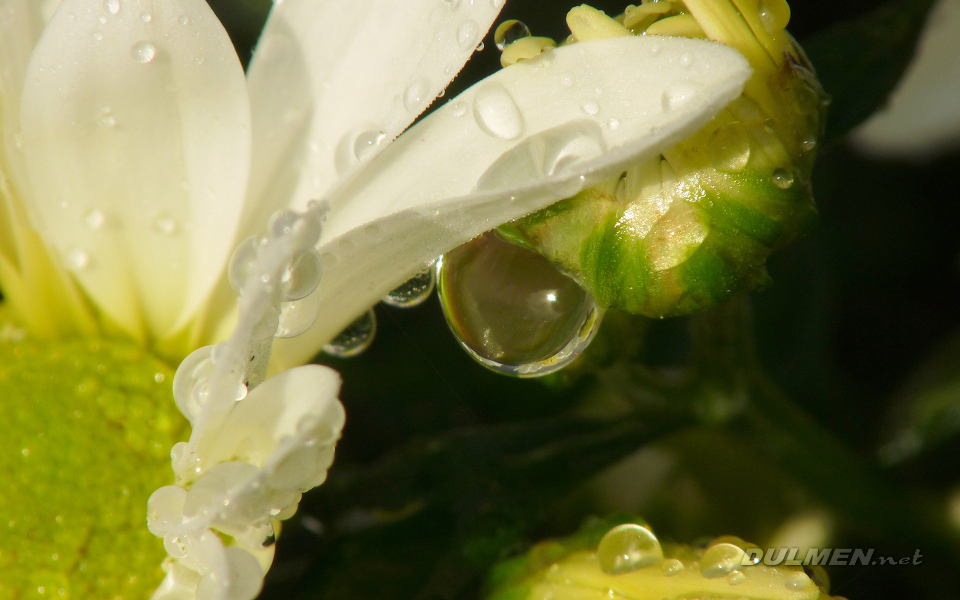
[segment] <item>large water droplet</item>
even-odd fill
[[[479,29],[476,23],[470,19],[461,24],[457,31],[457,42],[460,47],[464,49],[468,49],[472,48],[476,45]]]
[[[614,528],[604,535],[599,544],[597,551],[597,557],[600,568],[607,574],[621,574],[659,563],[663,558],[663,551],[657,539],[649,529],[636,524],[624,524]]]
[[[92,230],[99,230],[105,224],[105,216],[103,212],[95,209],[87,213],[84,220],[87,226]]]
[[[426,301],[435,286],[435,269],[431,266],[419,273],[409,280],[386,295],[382,301],[386,304],[397,307],[406,308],[414,307],[419,305]]]
[[[745,553],[743,549],[731,543],[719,543],[711,546],[705,550],[700,562],[700,571],[703,576],[707,578],[715,578],[724,576],[741,566],[744,562]]]
[[[426,104],[430,98],[428,98],[429,90],[429,83],[426,79],[420,78],[409,85],[404,91],[402,97],[403,105],[408,112],[419,112]]]
[[[759,16],[761,23],[766,30],[771,33],[775,33],[784,30],[789,22],[791,15],[790,8],[786,0],[759,0],[758,6]]]
[[[782,169],[777,169],[773,174],[772,179],[773,183],[779,188],[785,190],[793,186],[795,179],[793,173],[788,170]]]
[[[321,306],[321,294],[313,294],[292,302],[285,302],[281,304],[281,311],[275,336],[279,338],[290,338],[300,335],[308,330],[314,323],[319,315]]]
[[[311,249],[294,260],[281,276],[281,288],[282,300],[288,302],[304,298],[316,289],[320,281],[322,270],[322,260],[319,253],[315,249]]]
[[[120,0],[106,0],[104,3],[104,9],[111,14],[115,15],[119,13],[121,6]]]
[[[675,110],[679,108],[695,97],[698,91],[696,87],[690,83],[673,85],[663,92],[661,103],[664,111]]]
[[[360,354],[370,346],[374,338],[376,330],[376,319],[374,311],[370,309],[350,324],[331,341],[322,348],[324,352],[333,356],[341,358],[348,358]]]
[[[236,291],[241,292],[251,271],[254,267],[258,249],[260,244],[256,238],[250,237],[239,244],[232,254],[228,263],[228,279]]]
[[[600,312],[592,297],[573,280],[559,272],[545,259],[535,252],[504,241],[495,232],[488,232],[442,256],[438,266],[438,290],[447,322],[458,341],[478,362],[498,372],[523,377],[540,376],[558,370],[573,360],[589,343],[599,324]]]
[[[182,361],[175,374],[172,386],[176,405],[186,419],[192,423],[200,413],[204,404],[209,399],[209,392],[208,381],[213,371],[214,367],[212,358],[213,346],[205,346],[194,351]]]
[[[156,47],[149,41],[142,40],[135,43],[131,48],[131,54],[135,61],[144,64],[153,61],[156,56]]]
[[[495,43],[498,50],[502,51],[510,44],[520,39],[531,36],[531,31],[523,22],[516,20],[507,20],[499,25],[496,29],[494,37]]]
[[[733,173],[741,171],[746,167],[750,159],[751,149],[749,135],[743,123],[739,121],[734,121],[721,126],[712,134],[708,143],[708,152],[714,165],[718,170]]]
[[[509,92],[503,87],[497,84],[488,84],[477,92],[473,101],[473,111],[475,119],[480,128],[487,134],[505,139],[514,139],[520,136],[524,130],[523,119],[519,109]]]
[[[69,269],[78,271],[83,270],[89,267],[91,262],[89,255],[83,250],[79,248],[73,248],[66,253],[64,257],[65,266]]]
[[[502,189],[515,187],[551,176],[559,176],[570,172],[583,162],[599,157],[607,151],[600,126],[591,120],[582,119],[552,128],[531,136],[499,157],[479,179],[476,188],[480,190]]]

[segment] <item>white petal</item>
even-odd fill
[[[57,249],[89,295],[107,316],[135,335],[143,335],[145,327],[158,339],[175,332],[205,299],[230,253],[249,162],[249,110],[242,70],[227,34],[203,0],[120,0],[102,3],[85,0],[65,0],[46,28],[28,67],[21,111],[24,149],[34,195],[31,209],[46,240]]]
[[[930,12],[915,55],[906,72],[889,99],[888,106],[877,113],[852,133],[852,141],[865,152],[878,156],[924,158],[943,150],[960,146],[960,0],[942,0]]]
[[[277,208],[289,207],[302,210],[309,200],[320,198],[339,177],[369,159],[406,128],[450,82],[476,48],[503,5],[503,0],[287,0],[274,6],[251,63],[248,74],[253,120],[254,158],[245,221],[255,232]]]
[[[276,342],[274,355],[281,366],[303,361],[370,305],[436,257],[484,231],[545,206],[623,169],[645,156],[655,154],[693,133],[740,93],[751,72],[746,60],[731,48],[711,42],[678,38],[625,37],[574,44],[510,67],[484,80],[412,128],[337,193],[349,201],[330,214],[323,238],[324,272],[320,287],[322,312],[314,328],[302,337]],[[680,65],[682,56],[694,59],[688,68]]]

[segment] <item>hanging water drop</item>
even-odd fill
[[[711,546],[705,550],[700,562],[700,571],[703,576],[707,578],[716,578],[726,575],[740,566],[744,564],[745,553],[743,549],[731,543],[719,543]]]
[[[496,46],[499,51],[503,51],[505,47],[520,39],[531,36],[531,31],[524,23],[518,20],[507,20],[500,24],[495,31],[494,38]]]
[[[599,325],[600,311],[592,297],[573,280],[559,272],[539,254],[503,240],[495,232],[488,232],[442,256],[438,266],[438,290],[447,324],[464,349],[480,363],[495,371],[521,377],[541,376],[557,370],[568,364],[588,345]]]
[[[734,121],[723,125],[713,132],[708,142],[707,149],[714,166],[720,171],[735,173],[743,170],[748,164],[751,153],[751,145],[747,129],[741,121]]]
[[[428,299],[435,286],[435,271],[431,265],[400,286],[393,290],[384,297],[382,301],[391,306],[403,308],[409,308],[417,306],[421,304]]]
[[[374,338],[376,330],[376,319],[374,311],[370,309],[350,324],[331,341],[323,347],[323,351],[328,354],[340,358],[348,358],[360,354],[370,346]]]
[[[773,174],[772,179],[773,183],[779,188],[783,190],[789,189],[794,183],[794,174],[788,170],[782,169],[777,169]]]
[[[475,120],[479,127],[487,134],[505,139],[515,139],[523,133],[524,127],[522,115],[510,93],[503,87],[497,84],[488,84],[477,92],[473,101],[473,111]]]
[[[279,338],[288,338],[295,337],[304,333],[311,327],[319,316],[321,305],[321,294],[313,294],[298,300],[282,303],[275,336]]]
[[[131,48],[131,54],[135,61],[142,64],[148,63],[154,60],[157,52],[155,46],[149,41],[142,40],[135,43]]]
[[[605,534],[599,544],[597,551],[597,557],[600,568],[606,573],[615,575],[634,571],[658,563],[663,560],[663,551],[656,537],[648,528],[635,524],[625,524],[616,527]]]
[[[294,260],[281,276],[281,297],[283,301],[288,302],[302,299],[312,293],[319,284],[322,270],[322,261],[319,253],[315,249],[311,249]]]

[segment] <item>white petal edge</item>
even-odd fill
[[[315,326],[303,336],[274,343],[274,368],[305,362],[342,329],[377,300],[443,253],[487,230],[553,203],[668,147],[696,131],[739,94],[753,70],[736,50],[713,42],[676,38],[623,37],[575,44],[511,66],[482,81],[420,122],[370,163],[368,168],[334,191],[336,199],[321,240],[325,271],[318,290],[322,308]],[[516,157],[531,159],[526,169],[517,169]]]
[[[357,168],[362,160],[369,160],[413,122],[461,69],[499,13],[504,0],[287,0],[275,3],[248,70],[253,123],[254,157],[244,222],[249,229],[245,235],[256,234],[271,213],[284,207],[302,211],[308,201],[321,196],[343,175]]]
[[[107,317],[135,336],[161,338],[174,334],[200,306],[220,274],[232,248],[249,162],[249,109],[242,69],[230,40],[208,5],[200,0],[126,0],[120,4],[64,0],[45,30],[29,64],[20,112],[26,163],[34,193],[30,207],[42,234],[74,272],[81,285]]]
[[[930,12],[913,60],[889,99],[887,106],[875,114],[851,134],[851,141],[866,154],[880,157],[922,159],[931,157],[942,151],[960,147],[960,0],[941,0]]]

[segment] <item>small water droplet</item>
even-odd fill
[[[817,138],[814,136],[809,136],[801,141],[801,149],[805,152],[809,152],[815,149],[817,145]]]
[[[473,48],[476,44],[479,31],[477,24],[473,20],[468,20],[461,24],[457,31],[457,44],[463,49]]]
[[[801,590],[805,589],[813,583],[809,576],[804,573],[798,573],[785,580],[785,588],[792,590]]]
[[[153,61],[156,55],[156,47],[149,41],[142,40],[135,43],[131,48],[131,54],[135,61],[144,64]]]
[[[484,50],[485,46],[484,42],[481,41],[477,47],[475,48],[475,52],[480,52]]]
[[[322,272],[322,260],[319,253],[312,248],[294,260],[281,276],[282,299],[288,302],[304,298],[313,292],[319,284]]]
[[[108,20],[107,17],[103,16],[99,16],[101,17],[98,17],[98,22],[101,24],[106,24]]]
[[[93,35],[95,41],[102,41],[104,38],[103,34],[99,31],[95,31]]]
[[[80,271],[89,267],[91,262],[88,254],[80,248],[73,248],[67,252],[64,258],[65,264],[68,269]]]
[[[481,364],[495,371],[521,377],[540,376],[558,370],[573,360],[589,344],[599,324],[600,315],[593,298],[571,279],[558,271],[539,254],[503,240],[495,232],[488,232],[442,256],[439,263],[437,286],[445,317],[451,330],[464,349]]]
[[[651,44],[649,50],[651,54],[655,56],[660,54],[661,50],[661,47],[659,43],[653,43],[655,44]]]
[[[678,84],[667,89],[663,93],[661,104],[664,111],[675,110],[683,105],[696,95],[697,91],[693,84]]]
[[[687,53],[682,53],[679,59],[679,63],[681,67],[688,68],[693,64],[694,60],[692,56]]]
[[[500,24],[495,30],[494,39],[497,49],[503,51],[505,47],[520,39],[531,36],[531,31],[524,23],[518,20],[507,20]]]
[[[610,118],[607,124],[608,128],[612,131],[614,131],[618,129],[620,125],[620,121],[619,120],[615,118]]]
[[[662,565],[662,572],[665,576],[669,576],[677,574],[685,568],[683,563],[679,560],[674,558],[670,558],[665,560]]]
[[[458,9],[460,5],[462,0],[444,0],[444,1],[452,10],[456,10]]]
[[[747,129],[741,121],[734,121],[723,125],[712,133],[707,145],[708,153],[714,166],[721,171],[733,173],[742,171],[748,164],[751,153],[751,145]]]
[[[453,116],[458,117],[463,116],[466,112],[466,104],[460,101],[452,103],[451,112]]]
[[[151,22],[152,18],[152,15],[148,12],[145,11],[141,13],[140,17],[142,22],[147,23]]]
[[[339,358],[348,358],[360,354],[370,346],[374,338],[376,330],[376,319],[374,311],[370,309],[350,324],[331,341],[323,347],[323,352]]]
[[[176,220],[167,213],[160,213],[153,219],[153,230],[160,235],[171,236],[175,234],[178,228]]]
[[[405,108],[408,112],[419,112],[429,100],[428,96],[429,90],[429,82],[425,79],[421,78],[410,84],[404,91],[402,97],[402,101]]]
[[[104,224],[105,220],[105,216],[103,212],[99,210],[93,210],[88,212],[85,218],[86,225],[92,230],[99,230]]]
[[[601,540],[597,549],[597,557],[601,570],[609,574],[621,574],[637,570],[660,562],[663,558],[662,549],[656,537],[648,528],[635,524],[625,524],[616,527],[605,534]]]
[[[382,131],[376,130],[369,130],[359,133],[354,140],[353,147],[353,151],[354,155],[357,160],[363,160],[368,157],[373,155],[376,150],[385,140],[386,136]]]
[[[745,553],[743,549],[731,543],[719,543],[711,546],[705,550],[700,562],[700,571],[703,576],[707,578],[715,578],[724,576],[733,571],[742,564]]]
[[[573,84],[573,77],[569,74],[563,74],[560,80],[561,86],[567,88],[571,87]]]
[[[181,15],[179,19],[180,24],[185,26],[190,24],[190,20],[188,16],[184,15]]]
[[[779,188],[785,190],[793,186],[795,179],[792,172],[784,169],[778,169],[774,171],[772,178],[773,183]]]
[[[769,33],[776,33],[785,29],[789,22],[791,14],[789,5],[786,0],[760,0],[757,7],[761,24]]]
[[[727,577],[727,581],[729,585],[734,586],[738,585],[744,582],[746,578],[745,574],[743,572],[736,570],[729,572]]]
[[[119,13],[121,8],[120,0],[106,0],[104,4],[105,10],[111,14],[115,15]]]
[[[582,111],[588,115],[593,116],[599,112],[600,108],[598,103],[592,101],[588,101],[581,104]]]
[[[473,112],[476,123],[487,134],[505,139],[514,139],[520,136],[524,130],[523,119],[519,109],[509,92],[499,84],[488,84],[477,92],[473,101]]]
[[[393,290],[384,297],[382,301],[386,304],[397,307],[406,308],[414,307],[420,305],[428,299],[435,286],[435,278],[434,269],[431,265],[419,273],[400,286]]]

